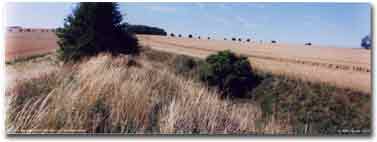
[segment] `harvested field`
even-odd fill
[[[175,38],[159,36],[139,36],[147,44],[153,43],[153,45],[159,45],[157,44],[176,46],[188,48],[198,49],[211,52],[215,51],[219,51],[229,49],[235,52],[251,57],[264,59],[271,60],[276,60],[285,62],[289,62],[303,64],[310,64],[316,66],[320,66],[338,69],[350,70],[366,72],[370,72],[370,54],[371,54],[370,50],[359,49],[349,48],[338,48],[324,47],[314,46],[308,47],[304,46],[283,44],[255,43],[241,43],[237,42],[216,40],[217,41],[210,41],[193,39]]]
[[[148,46],[154,49],[188,55],[203,58],[212,53],[219,51],[228,49],[235,52],[249,57],[252,64],[255,68],[277,74],[282,74],[297,78],[323,82],[335,85],[341,87],[350,88],[369,93],[371,92],[371,67],[370,63],[371,57],[371,51],[362,49],[340,48],[322,47],[314,46],[308,47],[295,45],[258,43],[242,43],[229,41],[213,40],[204,40],[166,37],[158,36],[146,36],[142,35],[138,37],[144,46]]]
[[[57,38],[54,32],[43,32],[38,31],[34,32],[7,32],[6,35],[5,45],[6,49],[5,48],[6,56],[6,61],[15,60],[13,59],[21,58],[38,54],[48,53],[50,52],[54,52],[58,45],[56,42]]]
[[[371,94],[371,51],[362,49],[340,48],[298,45],[292,45],[277,43],[273,44],[269,43],[245,42],[238,42],[218,40],[206,40],[157,36],[138,35],[141,44],[159,50],[203,58],[212,53],[223,50],[229,49],[235,52],[249,57],[254,68],[278,74],[282,74],[297,78],[313,81],[317,81],[329,83],[340,87],[351,88]],[[6,35],[6,60],[9,61],[17,58],[55,51],[58,46],[56,42],[58,37],[52,32],[8,32]]]

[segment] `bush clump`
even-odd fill
[[[206,83],[210,86],[216,86],[219,90],[223,92],[222,95],[224,97],[244,97],[245,94],[256,81],[254,75],[253,75],[251,66],[247,58],[242,56],[237,56],[233,53],[227,50],[225,51],[221,51],[216,54],[208,56],[205,61],[200,67],[200,80]]]

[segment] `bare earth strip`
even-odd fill
[[[223,50],[228,49],[240,54],[248,56],[253,67],[276,74],[281,74],[296,78],[318,82],[316,81],[324,82],[341,87],[354,89],[368,93],[371,93],[370,53],[370,51],[366,51],[362,49],[346,49],[317,47],[308,47],[309,49],[302,47],[301,51],[294,47],[288,47],[276,45],[254,43],[251,48],[246,47],[251,45],[247,43],[238,43],[222,41],[212,41],[178,38],[173,38],[154,36],[138,36],[143,45],[148,46],[154,49],[159,50],[203,58],[212,53]],[[264,48],[265,55],[261,55],[259,52],[255,52],[252,50],[264,50],[259,48]],[[273,58],[263,58],[267,55],[273,56]],[[291,59],[296,59],[297,62],[292,62]],[[233,45],[227,48],[226,44]],[[322,67],[321,63],[326,64]],[[362,68],[360,71],[357,67]],[[284,51],[281,49],[288,50],[283,52]],[[347,66],[348,68],[343,68]]]

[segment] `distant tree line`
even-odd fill
[[[156,35],[161,35],[166,36],[167,34],[167,32],[163,29],[157,27],[153,27],[144,25],[128,25],[127,27],[127,31],[132,33],[135,34],[139,34]]]
[[[361,42],[361,46],[366,49],[370,49],[372,47],[372,43],[370,35],[365,36],[364,38],[362,38]]]

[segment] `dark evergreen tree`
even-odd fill
[[[124,54],[137,54],[139,51],[137,38],[126,30],[128,23],[122,23],[122,16],[118,9],[118,3],[99,2],[83,3],[79,3],[73,11],[73,13],[66,18],[63,28],[59,28],[56,34],[59,39],[58,43],[60,47],[58,50],[59,57],[64,61],[76,61],[84,57],[94,56],[101,52],[107,52],[113,55]]]

